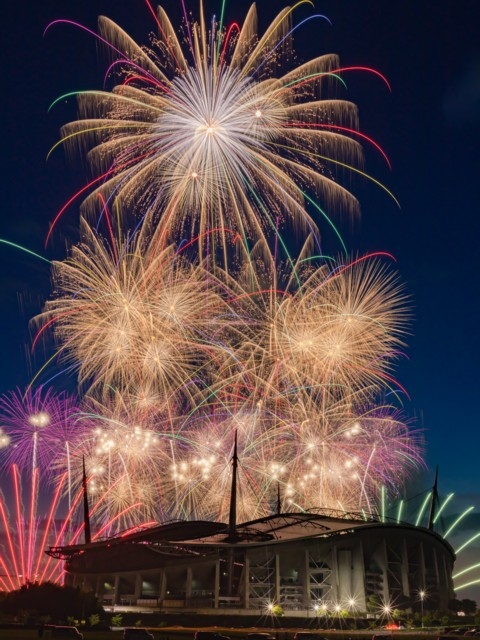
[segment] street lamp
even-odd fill
[[[321,603],[317,611],[321,611],[321,615],[324,619],[324,623],[323,621],[324,626],[327,626],[328,624],[327,620],[328,616],[328,605],[326,602],[322,602],[324,603]]]
[[[319,612],[321,606],[318,602],[314,604],[315,622],[316,627],[318,630],[319,624],[318,620]]]
[[[352,597],[348,599],[348,606],[352,616],[353,616],[354,620],[355,628],[357,627],[356,618],[356,608],[357,604],[356,599]]]
[[[390,604],[386,603],[385,603],[382,608],[382,611],[385,616],[389,619],[392,611],[392,608]]]
[[[426,594],[425,590],[421,590],[419,591],[419,595],[421,606],[421,627],[423,630],[424,626],[424,618],[423,620],[424,614],[424,601]]]

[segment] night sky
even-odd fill
[[[440,495],[455,492],[457,510],[473,504],[480,511],[478,400],[480,350],[479,325],[480,150],[480,2],[476,0],[332,0],[315,2],[315,10],[302,6],[294,23],[314,13],[325,14],[331,22],[316,20],[297,31],[296,48],[300,60],[325,53],[338,53],[343,66],[374,67],[388,78],[392,92],[372,74],[357,73],[346,76],[349,98],[359,106],[361,130],[381,145],[391,160],[391,171],[373,148],[366,149],[366,171],[387,186],[400,201],[400,210],[382,189],[355,181],[354,190],[362,205],[362,220],[352,229],[346,220],[338,223],[351,252],[384,251],[394,254],[397,268],[412,299],[413,319],[406,358],[399,363],[396,376],[411,396],[405,400],[405,410],[425,430],[427,469],[411,491],[430,487],[438,464]],[[71,0],[50,0],[36,3],[9,3],[2,17],[2,122],[1,237],[49,258],[63,258],[68,240],[75,236],[79,213],[73,207],[61,222],[52,243],[44,247],[50,221],[75,190],[85,184],[86,174],[81,164],[68,162],[60,148],[46,161],[48,150],[58,141],[60,125],[75,118],[75,100],[65,100],[48,112],[49,105],[59,96],[73,90],[101,88],[104,61],[99,58],[94,38],[68,25],[58,25],[42,35],[47,24],[56,17],[75,20],[94,30],[99,13],[112,18],[141,44],[155,27],[143,0],[90,0],[82,4]],[[49,264],[2,243],[0,247],[1,280],[0,299],[2,310],[0,393],[26,386],[43,362],[43,354],[30,355],[28,322],[50,293]],[[278,0],[259,0],[260,32],[286,3]],[[230,0],[226,6],[226,21],[242,21],[251,2]],[[177,25],[181,17],[181,0],[168,0],[163,6]],[[220,13],[220,2],[206,1],[206,14]],[[480,603],[480,588],[468,593]],[[197,16],[198,2],[186,1]],[[469,525],[480,532],[479,517]],[[72,382],[57,380],[59,387]]]

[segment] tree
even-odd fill
[[[280,617],[284,615],[284,611],[282,606],[277,604],[271,608],[271,614],[275,616]]]
[[[401,620],[404,616],[404,611],[401,610],[397,608],[394,608],[391,615],[392,615],[393,620],[397,621]]]
[[[468,599],[463,599],[459,601],[461,606],[461,611],[462,611],[467,615],[474,615],[477,609],[477,605],[475,601],[472,600],[467,598]]]
[[[0,611],[13,616],[21,617],[25,620],[39,621],[37,620],[48,618],[55,622],[64,621],[69,617],[82,620],[93,614],[100,614],[103,610],[93,592],[85,592],[78,588],[56,585],[52,583],[27,583],[19,589],[8,593],[0,605]]]
[[[99,624],[100,620],[100,616],[98,613],[94,613],[89,616],[89,626],[92,627],[93,627]]]
[[[120,614],[118,613],[111,616],[111,625],[114,627],[118,627],[122,626],[123,618],[124,617]]]
[[[376,594],[372,594],[367,597],[366,607],[367,605],[367,612],[377,614],[379,610],[381,605],[381,601],[379,596]]]

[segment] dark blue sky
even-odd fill
[[[414,318],[406,359],[399,365],[397,377],[411,394],[405,408],[426,431],[428,471],[420,483],[427,487],[432,482],[436,464],[440,469],[440,493],[456,492],[459,505],[480,505],[478,404],[480,375],[479,302],[480,102],[480,3],[476,0],[329,0],[315,2],[315,12],[326,14],[333,24],[318,20],[299,32],[297,49],[301,58],[333,52],[339,54],[342,64],[372,66],[389,78],[392,93],[375,77],[360,73],[347,78],[350,99],[359,105],[361,129],[383,147],[393,163],[390,172],[377,154],[367,149],[367,171],[392,189],[401,204],[401,210],[378,188],[356,185],[362,208],[362,221],[351,234],[345,224],[345,236],[351,251],[384,250],[395,255],[398,269],[413,300]],[[97,15],[104,14],[116,21],[140,42],[146,42],[147,31],[155,27],[142,0],[89,0],[88,4],[66,0],[35,3],[9,3],[2,21],[2,122],[1,236],[50,258],[65,255],[61,236],[70,237],[78,222],[74,211],[64,219],[54,245],[43,249],[49,222],[76,188],[84,184],[84,174],[67,163],[60,150],[47,163],[46,154],[59,137],[59,126],[75,116],[74,102],[67,102],[48,112],[49,103],[68,91],[101,87],[103,66],[92,38],[68,26],[58,26],[43,37],[44,27],[54,18],[72,18],[95,30]],[[33,362],[28,354],[28,323],[50,291],[49,265],[3,244],[0,248],[1,281],[0,300],[2,311],[0,393],[27,385],[42,360],[42,354]],[[257,3],[261,24],[266,25],[285,2],[264,0]],[[242,21],[250,2],[231,0],[226,5],[226,19]],[[163,4],[169,14],[180,18],[181,0],[169,0]],[[206,1],[207,16],[219,11],[220,2]],[[311,9],[301,9],[299,16],[311,15]],[[197,13],[197,2],[186,2]]]

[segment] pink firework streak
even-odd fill
[[[74,526],[72,515],[74,508],[78,503],[80,496],[77,497],[67,516],[61,519],[58,514],[61,501],[61,494],[65,484],[67,473],[63,474],[44,514],[39,514],[39,468],[34,469],[31,476],[31,483],[28,498],[23,492],[20,472],[17,465],[12,465],[11,470],[13,489],[12,498],[8,501],[4,495],[0,495],[0,520],[2,527],[3,548],[0,552],[0,587],[6,591],[14,590],[29,582],[50,582],[62,584],[63,580],[63,564],[55,561],[45,553],[46,546],[70,543],[78,539],[83,527]]]
[[[46,553],[47,549],[83,542],[84,522],[79,523],[77,517],[83,496],[82,489],[77,492],[67,510],[63,503],[62,494],[66,489],[67,472],[60,476],[54,493],[43,510],[40,505],[39,494],[39,468],[34,469],[31,475],[28,492],[22,485],[22,477],[17,465],[12,465],[10,470],[12,479],[12,494],[10,499],[0,493],[0,589],[6,591],[15,590],[28,583],[49,583],[63,584],[64,574],[64,564]],[[118,514],[102,526],[92,537],[92,541],[98,540],[107,531],[118,534],[118,526],[124,514]],[[100,507],[101,501],[109,498],[106,493],[92,506],[91,514],[93,517]],[[151,526],[154,522],[146,522],[139,526]],[[135,509],[137,505],[132,505],[129,509]]]

